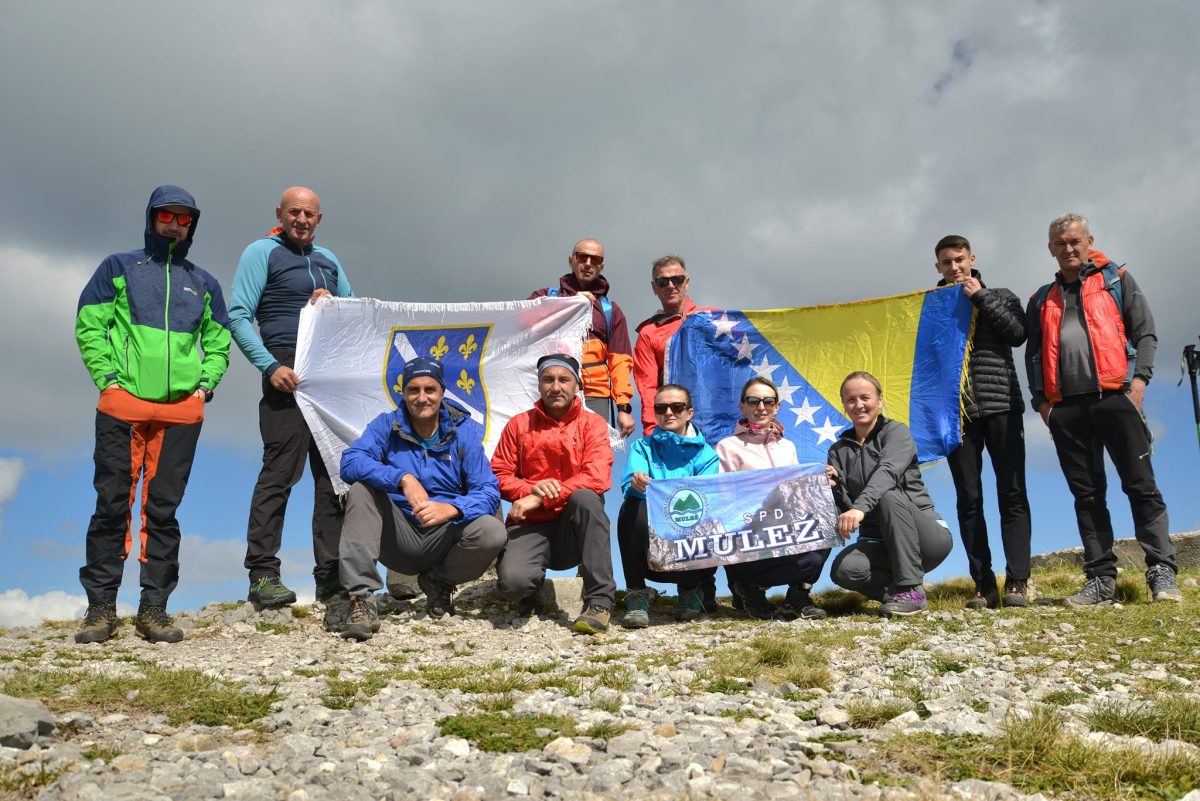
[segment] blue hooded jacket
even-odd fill
[[[407,499],[399,490],[399,484],[405,473],[414,476],[424,488],[431,500],[451,504],[460,510],[464,522],[495,513],[499,506],[499,485],[482,447],[482,427],[471,418],[467,410],[445,397],[439,415],[438,442],[427,448],[413,431],[405,407],[381,414],[370,423],[359,438],[343,452],[340,464],[341,479],[348,483],[360,482],[370,487],[387,492],[394,504],[418,527]]]
[[[192,195],[178,186],[166,185],[155,188],[145,209],[144,248],[109,256],[101,263],[81,293],[77,307],[76,338],[84,363],[99,390],[115,384],[139,398],[155,402],[170,402],[186,396],[199,388],[211,391],[217,386],[228,366],[230,341],[229,320],[220,286],[215,278],[186,258],[201,214]],[[155,232],[153,211],[164,206],[180,206],[189,209],[194,217],[185,239],[179,242]]]
[[[659,428],[651,436],[638,439],[630,450],[621,484],[625,498],[644,498],[645,494],[632,489],[632,476],[638,472],[645,472],[652,480],[717,474],[719,470],[719,460],[717,454],[694,426],[688,426],[695,436],[684,436]]]

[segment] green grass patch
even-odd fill
[[[500,753],[542,749],[549,742],[561,736],[573,736],[576,732],[574,722],[568,718],[547,715],[521,716],[510,715],[502,712],[487,712],[479,714],[456,715],[440,719],[437,725],[443,735],[463,738],[475,744],[480,750]]]
[[[1086,716],[1090,728],[1121,735],[1139,735],[1155,740],[1174,739],[1200,745],[1200,701],[1190,696],[1167,694],[1143,702],[1125,703],[1110,702],[1098,705]]]
[[[82,751],[81,756],[90,761],[103,760],[107,763],[121,754],[120,750],[114,747],[101,746],[97,745]]]
[[[527,673],[536,675],[549,673],[555,670],[558,665],[554,662],[544,662],[542,663],[532,663],[514,666],[512,669],[519,672]]]
[[[387,669],[367,672],[357,679],[343,679],[335,677],[329,677],[326,682],[326,693],[320,697],[322,704],[331,709],[350,709],[359,698],[372,698],[392,681],[411,678],[411,674],[401,670]]]
[[[288,634],[292,630],[290,626],[282,623],[275,623],[263,621],[256,622],[256,630],[261,633],[276,634]]]
[[[291,606],[293,619],[306,619],[312,616],[313,613],[310,605],[295,605]]]
[[[946,656],[935,656],[931,661],[931,665],[934,671],[941,674],[952,673],[961,673],[966,671],[969,667],[965,662]]]
[[[1086,694],[1082,692],[1071,690],[1056,690],[1048,693],[1041,699],[1043,703],[1058,706],[1067,706],[1082,701],[1087,698]]]
[[[746,709],[738,709],[736,710],[719,710],[718,716],[732,719],[738,723],[746,719],[751,718],[758,720],[762,720],[766,718],[766,714],[756,710]]]
[[[1115,749],[1092,746],[1080,738],[1064,733],[1059,710],[1040,706],[1029,719],[1007,718],[999,738],[902,733],[877,744],[872,759],[881,760],[881,764],[863,764],[864,774],[900,771],[943,781],[958,781],[971,778],[1008,783],[1025,793],[1043,793],[1069,799],[1176,799],[1195,788],[1200,780],[1200,758],[1176,751],[1164,754],[1148,754],[1138,749]]]
[[[632,686],[635,675],[631,669],[623,665],[605,665],[600,667],[579,669],[571,671],[571,675],[584,679],[584,685],[600,686],[624,692]]]
[[[62,770],[47,770],[43,763],[38,763],[36,769],[22,769],[16,766],[6,766],[0,767],[0,797],[18,799],[35,799],[39,794],[41,789],[53,783],[62,774]]]
[[[758,634],[746,644],[733,646],[718,651],[702,672],[698,684],[710,692],[745,692],[744,682],[737,679],[751,680],[760,677],[777,684],[790,682],[803,689],[818,687],[828,689],[832,682],[826,651],[807,643],[805,639],[789,632]]]
[[[857,728],[878,728],[894,718],[913,709],[913,705],[905,700],[897,699],[882,701],[874,701],[863,699],[855,699],[847,704],[846,710],[850,717],[850,726]]]
[[[599,739],[608,740],[618,736],[637,727],[634,723],[613,720],[594,723],[588,727],[577,732],[577,736]]]
[[[476,708],[485,713],[490,713],[507,712],[512,710],[515,704],[515,697],[513,693],[503,693],[501,694],[484,695],[472,701]]]

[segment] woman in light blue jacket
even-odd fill
[[[678,584],[679,599],[675,619],[682,621],[694,620],[703,612],[701,582],[714,575],[716,568],[682,571],[660,572],[649,570],[648,563],[649,529],[647,519],[645,491],[650,482],[660,479],[712,475],[719,472],[718,456],[691,423],[694,413],[689,389],[679,385],[666,384],[659,389],[654,398],[654,410],[657,428],[651,436],[640,439],[633,446],[627,461],[622,483],[625,499],[618,517],[618,542],[627,586],[626,609],[622,624],[629,628],[645,628],[649,622],[649,607],[655,592],[646,586],[646,580]]]

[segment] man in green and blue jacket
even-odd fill
[[[155,188],[147,205],[143,249],[111,255],[101,263],[79,297],[75,335],[85,365],[100,394],[96,416],[95,479],[98,501],[87,532],[86,563],[79,573],[89,604],[82,628],[74,635],[77,642],[103,642],[111,637],[118,623],[115,606],[125,560],[132,548],[132,508],[139,480],[143,481],[139,554],[141,595],[136,630],[150,641],[176,642],[184,636],[165,611],[167,599],[178,583],[180,530],[175,514],[188,480],[204,415],[204,408],[228,366],[230,344],[229,321],[218,281],[187,259],[200,213],[192,195],[176,185]]]

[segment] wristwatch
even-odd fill
[[[630,414],[632,413],[632,408],[631,404],[627,403],[621,404],[615,404],[615,409],[619,412]]]

